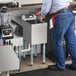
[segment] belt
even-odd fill
[[[63,13],[71,10],[67,7],[68,8],[65,8],[57,12],[56,14]]]
[[[71,6],[68,6],[67,8],[64,8],[58,11],[58,12],[51,14],[52,22],[53,22],[53,26],[55,25],[55,16],[56,16],[56,14],[58,14],[58,13],[63,13],[69,11],[73,13],[72,10]],[[74,20],[75,20],[75,16],[74,16]],[[73,14],[74,15],[74,14]],[[75,22],[75,21],[74,21]],[[75,23],[74,24],[75,24]],[[75,25],[74,25],[75,26]],[[54,28],[54,27],[53,28]]]

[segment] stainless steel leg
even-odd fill
[[[19,61],[19,70],[21,70],[21,51],[20,47],[18,47],[18,51]]]
[[[35,55],[37,58],[37,45],[35,45]]]
[[[1,76],[1,72],[0,71],[0,76]]]
[[[45,64],[45,44],[43,44],[43,64]]]
[[[9,71],[7,71],[7,75],[5,76],[10,76]]]
[[[25,40],[23,40],[23,49],[25,49]],[[27,57],[26,56],[26,52],[23,52],[23,58]]]
[[[30,60],[31,58],[30,63],[32,67],[33,64],[33,46],[31,46],[30,51]]]

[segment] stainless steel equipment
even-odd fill
[[[8,8],[4,6],[4,7],[1,8],[0,15],[0,28],[1,32],[0,32],[2,36],[3,39],[8,39],[13,37],[13,28],[11,26],[11,15],[8,10]]]
[[[11,27],[3,27],[2,30],[2,39],[8,39],[13,38],[13,28]]]

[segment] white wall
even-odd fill
[[[26,4],[34,4],[41,3],[43,1],[41,0],[14,0],[20,3],[19,4],[19,5]]]
[[[13,2],[19,2],[19,4],[20,6],[24,4],[34,4],[41,3],[43,1],[41,0],[0,0],[0,3]]]
[[[71,2],[73,2],[73,0],[68,0]]]
[[[0,4],[1,3],[11,2],[15,0],[0,0]]]

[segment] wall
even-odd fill
[[[71,2],[73,2],[73,0],[68,0]]]
[[[0,0],[0,3],[13,2],[19,2],[19,4],[20,6],[24,4],[34,4],[41,3],[43,1],[41,0]]]
[[[34,4],[41,3],[43,1],[41,0],[14,0],[20,3],[18,4],[20,5],[22,5],[25,4],[23,5],[28,4]]]
[[[14,0],[0,0],[0,3],[12,2],[14,2]]]

